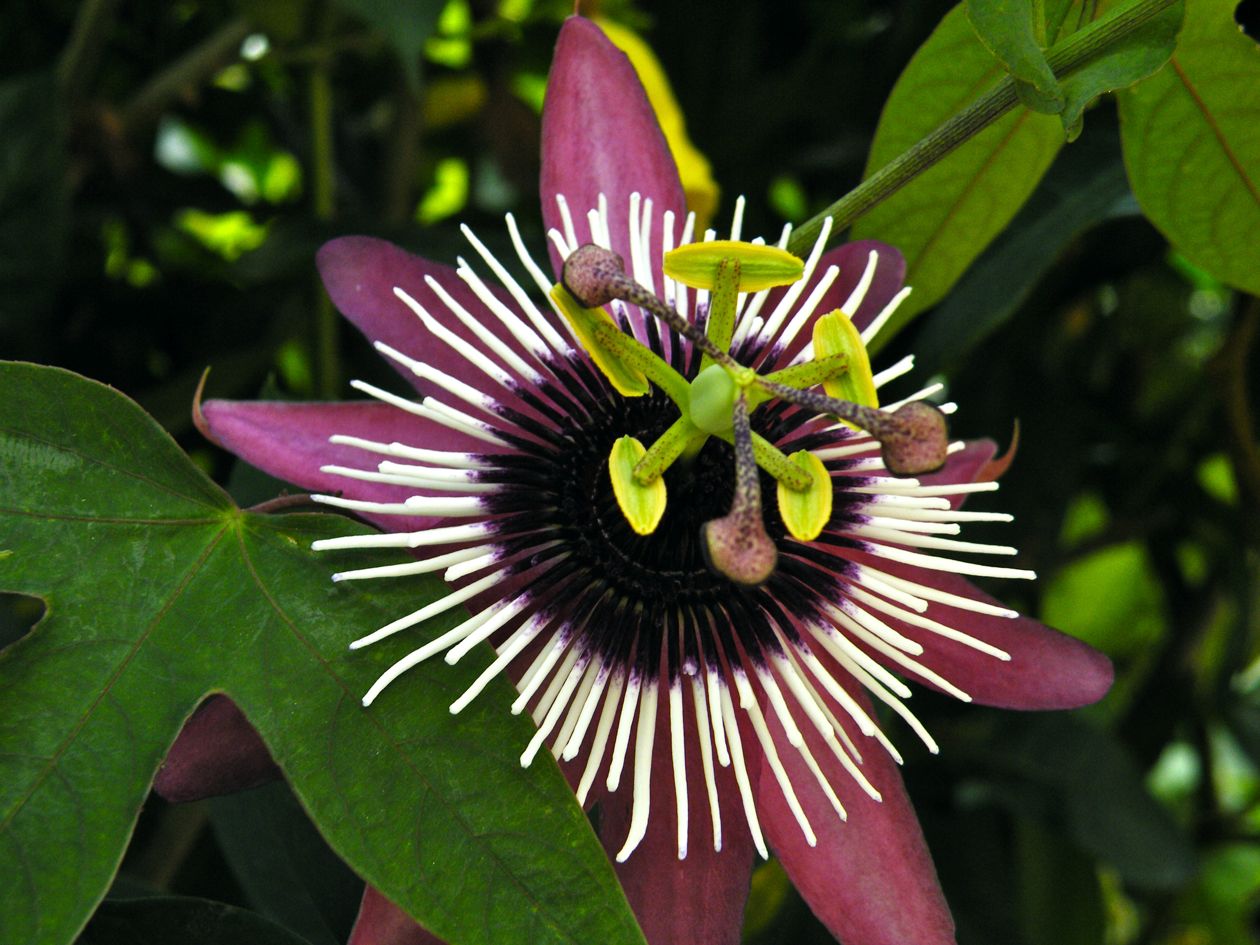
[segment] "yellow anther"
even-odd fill
[[[598,329],[601,324],[610,327],[619,337],[623,337],[606,311],[601,308],[585,308],[562,285],[554,285],[551,292],[551,297],[572,327],[580,342],[600,370],[619,393],[627,397],[635,397],[647,394],[650,388],[646,375],[640,370],[627,363],[621,355],[600,338],[616,342],[615,338],[605,330]]]
[[[871,407],[878,407],[878,398],[868,354],[860,334],[847,314],[838,309],[819,318],[813,328],[814,355],[818,359],[839,356],[847,358],[847,370],[824,381],[824,389],[829,397]]]
[[[609,474],[615,498],[624,516],[637,535],[649,535],[655,530],[665,511],[667,498],[664,478],[659,476],[647,485],[642,484],[634,474],[635,467],[648,452],[636,438],[624,436],[614,442],[608,461]]]
[[[781,482],[777,486],[777,495],[780,514],[785,526],[793,537],[801,541],[813,541],[830,520],[832,511],[833,489],[831,478],[821,460],[812,453],[803,450],[792,454],[789,458],[793,463],[809,474],[811,482],[808,488],[796,492]]]
[[[739,292],[754,292],[776,286],[792,284],[803,277],[803,260],[779,248],[736,241],[710,241],[687,244],[667,253],[664,260],[664,274],[692,288],[712,289],[716,282],[719,265],[724,261],[739,261],[739,287]]]

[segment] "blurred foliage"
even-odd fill
[[[1178,216],[1156,216],[1164,233],[1190,241],[1179,254],[1138,211],[1121,164],[1116,108],[1107,100],[1090,111],[1081,140],[1062,149],[1026,204],[945,299],[899,336],[881,358],[916,351],[921,366],[947,376],[959,435],[1003,438],[1020,422],[1019,452],[998,501],[978,496],[977,505],[1017,513],[1002,535],[1043,580],[1005,593],[1011,602],[1102,648],[1117,662],[1117,688],[1103,704],[1072,717],[1019,717],[916,694],[917,710],[944,746],[939,759],[910,753],[905,772],[965,945],[1240,945],[1260,939],[1260,430],[1260,304],[1200,268],[1231,247],[1205,246]],[[411,0],[179,0],[166,4],[9,0],[0,41],[0,343],[4,356],[65,366],[132,395],[224,482],[233,465],[192,431],[188,404],[205,366],[213,396],[345,396],[347,377],[377,378],[383,370],[362,339],[333,322],[314,275],[313,254],[324,238],[354,232],[382,235],[439,260],[463,251],[457,224],[468,221],[491,246],[502,245],[501,213],[511,209],[536,244],[540,95],[565,0]],[[739,193],[748,196],[745,232],[771,235],[825,206],[861,179],[882,106],[901,71],[951,6],[941,0],[785,0],[772,4],[604,2],[598,12],[645,35],[665,67],[694,141],[721,188],[718,225]],[[289,941],[279,922],[314,942],[344,939],[358,883],[334,859],[291,800],[277,792],[244,795],[207,813],[152,804],[141,820],[113,896],[83,941],[136,941],[201,913],[267,941]],[[757,869],[748,914],[748,940],[760,945],[830,941],[773,862]],[[0,644],[18,637],[42,610],[31,598],[0,598]],[[264,822],[286,835],[274,869],[258,869],[249,847]],[[122,904],[139,893],[207,897],[259,914],[161,898]],[[277,488],[246,472],[231,479],[239,499]],[[321,907],[294,919],[293,905],[310,899]]]

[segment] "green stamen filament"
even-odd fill
[[[687,417],[683,416],[678,418],[652,445],[634,468],[634,477],[641,485],[648,485],[657,479],[685,452],[697,452],[707,438],[707,434],[697,428]],[[694,451],[690,448],[695,444]]]
[[[707,329],[708,336],[714,346],[723,351],[729,351],[730,345],[733,335],[740,280],[741,264],[738,259],[724,258],[718,265],[710,301]],[[706,353],[702,355],[701,370],[716,362]]]
[[[685,409],[690,397],[690,386],[686,379],[661,358],[637,340],[622,332],[612,322],[599,322],[592,327],[599,343],[629,366],[643,374],[666,394],[681,410]]]

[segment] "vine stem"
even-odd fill
[[[318,221],[330,221],[335,213],[335,173],[334,164],[332,64],[330,57],[312,61],[308,83],[313,214]],[[325,399],[335,399],[340,393],[341,373],[338,317],[318,277],[315,281],[314,331],[315,347],[315,383],[318,394]],[[331,34],[333,13],[326,4],[319,14],[318,34],[321,41]]]
[[[794,230],[787,250],[803,256],[815,242],[826,218],[832,217],[833,237],[844,231],[856,220],[1010,111],[1019,101],[1014,80],[1008,75],[984,95],[869,177],[847,194]],[[1138,0],[1112,16],[1072,35],[1046,52],[1047,60],[1057,78],[1063,78],[1078,70],[1174,5],[1179,0]]]
[[[123,127],[133,132],[152,126],[170,105],[191,89],[195,89],[238,56],[240,46],[252,28],[249,20],[243,16],[230,21],[193,49],[172,63],[144,85],[120,111]]]
[[[118,0],[84,0],[77,11],[71,36],[57,64],[57,75],[66,94],[72,100],[80,97],[87,86],[98,63],[101,52],[112,32],[112,26]]]

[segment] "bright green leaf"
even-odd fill
[[[1162,606],[1162,593],[1145,550],[1137,543],[1124,543],[1102,549],[1074,562],[1053,577],[1045,588],[1041,616],[1044,621],[1065,631],[1116,657],[1136,656],[1155,649],[1167,628]]]
[[[1119,96],[1125,161],[1133,191],[1146,214],[1181,252],[1224,282],[1252,293],[1260,293],[1260,110],[1260,47],[1241,33],[1233,20],[1234,3],[1223,0],[1188,0],[1184,25],[1176,52],[1165,70]]]
[[[1021,99],[1030,109],[1056,115],[1063,109],[1065,100],[1058,81],[1045,57],[1044,23],[1038,22],[1042,4],[1027,0],[966,0],[967,16],[978,37],[1018,83],[1017,88]]]
[[[532,730],[526,719],[509,715],[512,687],[501,681],[457,717],[447,707],[489,662],[482,653],[455,666],[420,667],[365,711],[358,700],[385,667],[415,647],[423,632],[351,653],[346,641],[442,593],[437,581],[394,582],[361,590],[328,581],[328,574],[351,562],[309,551],[312,540],[364,530],[343,518],[321,515],[270,516],[240,512],[139,408],[109,388],[57,369],[9,363],[0,369],[0,533],[12,554],[0,561],[0,588],[44,599],[47,616],[29,633],[0,653],[0,876],[0,941],[52,945],[72,940],[109,886],[159,762],[192,709],[210,692],[227,692],[255,725],[322,834],[351,868],[454,945],[496,942],[642,942],[607,860],[556,767],[545,760],[523,770],[517,759]],[[452,615],[424,629],[435,634],[462,618]]]
[[[1038,183],[1064,141],[1059,119],[1017,107],[858,220],[853,229],[853,239],[878,239],[896,245],[907,258],[906,282],[915,288],[894,317],[894,329],[940,299],[987,244],[1004,228]],[[948,14],[906,67],[886,103],[867,164],[868,175],[901,154],[1000,80],[1004,71],[972,31],[961,5]],[[894,333],[885,329],[880,338],[887,339]]]
[[[1260,897],[1260,848],[1254,843],[1236,843],[1220,846],[1207,852],[1200,877],[1187,893],[1180,897],[1175,907],[1177,928],[1184,932],[1183,941],[1210,943],[1214,945],[1254,945],[1256,904]]]

